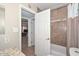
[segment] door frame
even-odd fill
[[[20,45],[20,49],[22,52],[22,47],[21,44],[22,46],[21,42],[22,44],[21,40],[22,40],[21,34],[22,36],[21,31],[21,9],[23,9],[33,14],[36,14],[36,12],[27,7],[23,6],[25,5],[20,4],[19,7],[19,14],[20,18],[19,23],[20,21],[19,25],[20,23],[20,29],[19,33],[20,43],[19,41]],[[24,18],[26,18],[25,16]],[[29,19],[29,18],[28,17],[28,19]]]

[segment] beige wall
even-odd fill
[[[5,32],[6,46],[6,48],[15,48],[20,49],[20,40],[19,33],[20,29],[19,31],[20,27],[19,24],[20,26],[20,20],[19,22],[20,18],[20,16],[19,12],[20,14],[19,9],[19,5],[17,4],[5,4],[5,18],[6,22],[5,25],[6,23],[5,27],[6,31]]]
[[[20,32],[21,26],[21,9],[19,8],[21,8],[19,4],[12,4],[8,3],[10,4],[3,4],[5,7],[5,43],[4,47],[7,48],[16,48],[20,50],[21,50],[21,38],[20,40],[21,36],[21,30]],[[31,9],[36,12],[37,10],[35,6],[33,7],[33,4],[32,7],[29,9]],[[24,7],[29,7],[25,5],[27,5],[28,4],[23,4],[26,6]]]
[[[5,16],[5,12],[4,8],[1,8],[0,6],[0,50],[1,50],[5,49],[4,44],[5,46],[5,18],[4,20]]]

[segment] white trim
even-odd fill
[[[19,30],[20,28],[19,33],[19,38],[20,50],[20,52],[22,48],[21,45],[21,37],[22,39],[21,34],[21,7],[19,5],[19,17],[18,15],[19,21]]]
[[[21,4],[21,6],[20,4],[21,8],[23,8],[25,10],[29,11],[31,13],[36,14],[36,12],[27,7],[26,7]]]

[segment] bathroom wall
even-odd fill
[[[71,36],[70,43],[70,47],[78,47],[78,29],[79,21],[79,17],[78,16],[73,18],[72,17],[71,24]]]
[[[6,24],[5,29],[5,45],[3,47],[7,48],[5,49],[10,48],[16,48],[20,50],[21,50],[21,30],[20,32],[21,26],[21,10],[19,4],[15,3],[16,4],[12,4],[8,3],[10,4],[1,4],[4,5],[5,9],[5,26]],[[36,9],[32,9],[35,11],[36,13]],[[27,7],[27,6],[26,5],[26,7]],[[35,7],[35,6],[34,5],[34,7]],[[3,40],[3,42],[4,42],[4,41]]]
[[[19,28],[20,30],[20,15],[19,4],[5,4],[5,24],[6,24],[5,28],[6,32],[5,30],[5,36],[6,46],[4,47],[9,48],[16,48],[20,50],[20,39],[19,35],[20,37],[19,30],[20,32]]]
[[[0,50],[1,50],[5,49],[4,44],[5,46],[5,23],[4,25],[5,21],[5,9],[0,7]]]
[[[67,43],[66,45],[67,41],[67,37],[66,28],[66,24],[67,20],[66,22],[67,16],[67,6],[63,6],[65,7],[61,7],[54,10],[51,10],[51,43],[58,44],[56,45],[61,45],[66,47]]]
[[[79,17],[78,16],[78,3],[72,3],[74,4],[69,4],[68,7],[68,12],[67,25],[67,50],[66,48],[67,52],[67,55],[70,55],[69,50],[71,47],[79,47],[79,32],[78,27],[79,29],[78,24],[79,26],[78,21]]]
[[[72,3],[74,4],[69,4],[68,7],[68,28],[69,26],[68,31],[68,36],[67,43],[68,41],[67,45],[69,48],[72,47],[78,47],[79,45],[78,46],[79,43],[78,41],[79,39],[78,40],[79,35],[78,37],[79,33],[78,34],[79,30],[78,31],[79,26],[78,28],[79,23],[78,25],[79,19],[78,21],[79,16],[78,18],[78,11],[79,13],[78,8],[78,4],[76,3]]]

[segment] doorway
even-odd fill
[[[34,31],[33,33],[34,29],[34,24],[33,26],[34,22],[34,14],[33,14],[28,11],[24,9],[21,9],[21,49],[23,53],[27,56],[33,56],[34,54]]]
[[[22,32],[21,30],[22,38],[22,50],[24,50],[26,46],[27,48],[28,46],[28,20],[27,19],[23,19],[22,17],[21,24],[21,28]]]

